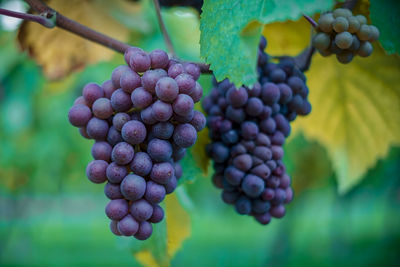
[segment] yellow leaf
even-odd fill
[[[138,262],[139,261],[143,266],[150,267],[158,267],[160,266],[157,262],[153,256],[153,254],[148,250],[143,250],[134,254],[134,256]]]
[[[196,163],[201,169],[203,171],[204,175],[207,175],[208,171],[209,163],[210,162],[209,158],[206,153],[205,147],[210,141],[208,135],[208,128],[204,128],[202,131],[198,132],[198,136],[197,140],[195,144],[191,150],[191,152]]]
[[[110,49],[102,46],[59,28],[48,29],[36,23],[30,22],[24,22],[19,30],[18,39],[20,45],[24,50],[28,50],[31,56],[41,65],[46,76],[50,79],[58,79],[64,77],[74,70],[82,68],[87,64],[95,63],[99,61],[109,60],[115,53]],[[124,41],[128,40],[129,30],[109,15],[109,7],[105,1],[73,0],[69,1],[57,0],[51,0],[46,3],[54,9],[67,17],[93,29],[119,40]],[[114,8],[125,2],[121,0],[113,1]]]
[[[378,159],[383,158],[387,153],[390,146],[400,143],[400,58],[396,56],[386,56],[380,47],[375,46],[373,54],[368,58],[361,58],[357,57],[349,64],[345,65],[338,63],[335,57],[322,58],[319,54],[314,56],[310,70],[307,74],[310,91],[309,96],[313,109],[310,115],[304,118],[299,118],[294,122],[294,127],[302,130],[308,138],[318,140],[327,150],[337,174],[340,193],[345,193],[360,181],[367,170],[375,165]]]

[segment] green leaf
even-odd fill
[[[257,50],[258,44],[261,34],[262,24],[273,22],[299,18],[304,13],[309,14],[328,9],[332,6],[332,1],[320,1],[304,0],[300,1],[256,0],[250,1],[240,0],[233,3],[229,0],[216,0],[212,1],[206,0],[203,6],[203,11],[200,23],[201,37],[200,35],[201,56],[206,60],[218,81],[228,78],[237,86],[244,84],[250,86],[255,83],[257,79],[256,66]]]
[[[370,0],[370,17],[373,24],[377,26],[380,31],[380,36],[379,40],[385,50],[389,54],[395,53],[399,54],[400,50],[400,37],[397,28],[400,23],[400,2],[396,0],[389,0],[385,1],[377,0]]]

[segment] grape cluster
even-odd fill
[[[319,52],[324,57],[336,54],[338,61],[344,64],[351,62],[354,56],[358,55],[362,57],[366,57],[370,56],[373,50],[371,42],[378,40],[380,34],[378,28],[372,25],[367,25],[367,18],[362,15],[353,16],[352,12],[349,9],[339,8],[331,12],[322,14],[318,21],[317,33],[313,38],[312,44]]]
[[[184,156],[187,148],[193,145],[197,138],[197,132],[205,127],[206,120],[203,114],[193,109],[195,103],[201,99],[203,93],[201,85],[196,81],[201,74],[198,66],[190,63],[181,64],[169,59],[168,55],[163,50],[155,50],[147,54],[141,48],[131,47],[125,52],[125,59],[128,65],[117,66],[112,73],[111,79],[104,82],[101,86],[95,83],[89,83],[83,89],[82,95],[77,98],[68,114],[69,122],[78,128],[83,137],[95,140],[91,152],[94,159],[87,166],[86,175],[94,183],[106,183],[104,190],[105,194],[110,200],[105,210],[106,214],[111,220],[110,228],[115,235],[132,236],[140,240],[148,239],[152,233],[152,223],[159,223],[164,218],[164,211],[159,205],[166,195],[173,192],[183,172],[179,162]]]
[[[259,80],[251,89],[244,86],[237,88],[226,79],[218,83],[214,81],[214,86],[209,95],[204,98],[202,105],[208,115],[207,120],[211,142],[206,148],[207,154],[211,157],[215,171],[213,178],[214,185],[222,190],[222,199],[225,203],[233,205],[238,213],[254,216],[257,221],[262,224],[269,224],[271,217],[280,218],[286,214],[284,204],[289,203],[293,197],[293,192],[290,186],[291,180],[286,171],[282,158],[284,153],[283,145],[291,130],[289,121],[294,120],[297,115],[307,115],[311,110],[311,106],[307,99],[308,91],[303,74],[294,66],[292,61],[284,60],[278,63],[269,62],[269,57],[264,51],[267,42],[263,37],[260,43],[258,57],[258,66]]]

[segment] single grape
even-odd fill
[[[156,163],[154,164],[150,174],[150,178],[155,182],[159,183],[160,184],[167,184],[170,179],[174,176],[174,169],[172,165],[168,162],[164,162],[160,163]]]
[[[127,174],[128,173],[126,168],[125,166],[121,166],[114,162],[113,162],[109,164],[106,170],[106,175],[108,179],[108,181],[112,183],[119,184]]]
[[[167,161],[171,158],[172,154],[172,147],[170,143],[168,141],[155,138],[156,139],[153,139],[148,143],[147,150],[148,155],[156,162],[162,162]]]
[[[174,169],[175,177],[178,179],[182,177],[183,171],[181,165],[177,162],[175,162],[174,165]]]
[[[122,89],[123,90],[127,93],[130,94],[136,88],[141,86],[141,77],[134,71],[130,69],[126,69],[122,74],[120,78],[120,85]]]
[[[150,69],[151,63],[151,59],[149,55],[146,52],[142,51],[135,51],[137,52],[133,52],[130,58],[129,64],[134,71],[139,72],[144,72],[149,69]]]
[[[94,117],[90,119],[86,127],[87,134],[92,138],[96,140],[105,140],[107,136],[109,128],[107,121],[99,119],[95,117]]]
[[[244,139],[249,140],[254,140],[257,136],[259,132],[259,129],[256,123],[249,121],[247,121],[241,124],[241,134]]]
[[[172,135],[174,131],[174,125],[168,122],[161,122],[154,124],[151,129],[151,134],[156,138],[168,140]]]
[[[361,15],[357,15],[354,17],[356,17],[360,24],[361,25],[363,25],[367,23],[367,21],[366,17],[360,14]]]
[[[355,17],[354,16],[346,18],[348,19],[349,25],[348,32],[352,33],[356,33],[360,28],[360,25],[361,27],[359,20]]]
[[[110,145],[114,146],[118,143],[123,141],[122,137],[119,131],[113,126],[112,125],[109,129],[107,136],[107,141]]]
[[[197,81],[200,76],[201,72],[199,67],[195,64],[191,63],[184,63],[184,68],[185,72],[192,76],[193,79]]]
[[[92,108],[94,116],[101,119],[107,119],[112,116],[113,112],[114,112],[109,99],[107,98],[98,98],[93,104]]]
[[[81,104],[76,104],[69,110],[68,114],[68,118],[70,123],[74,126],[79,127],[86,126],[89,121],[92,117],[92,114],[90,108],[85,105]]]
[[[357,36],[355,35],[351,36],[353,37],[353,39],[351,47],[349,47],[349,50],[355,52],[353,51],[357,51],[359,48],[361,43],[360,42]]]
[[[236,185],[234,186],[240,185],[241,182],[245,174],[245,173],[238,169],[233,166],[229,166],[225,169],[224,173],[224,177],[228,183],[232,184],[230,185]]]
[[[188,95],[192,93],[195,87],[195,81],[192,77],[192,76],[186,73],[182,73],[175,77],[175,80],[179,88],[179,93]]]
[[[371,34],[370,37],[369,41],[371,42],[376,41],[379,39],[380,33],[377,27],[376,27],[372,25],[369,26]]]
[[[121,112],[129,110],[132,106],[131,96],[121,89],[118,89],[112,94],[111,99],[111,104],[112,108],[116,111]]]
[[[153,210],[153,206],[148,202],[144,199],[140,199],[138,200],[133,202],[130,208],[130,213],[137,221],[142,222],[148,220],[152,216]]]
[[[142,110],[140,114],[141,118],[142,121],[147,125],[151,125],[156,123],[157,121],[153,116],[152,108],[151,106]]]
[[[142,122],[135,120],[131,120],[124,124],[121,131],[122,138],[127,142],[133,145],[142,143],[145,139],[147,134],[147,131],[145,126]]]
[[[335,9],[332,13],[334,18],[343,17],[347,18],[352,16],[352,12],[348,9],[344,8],[339,8]]]
[[[165,185],[166,194],[170,194],[176,189],[177,185],[178,181],[177,183],[177,178],[174,176],[172,176]]]
[[[259,215],[262,214],[266,213],[270,209],[271,205],[270,202],[257,199],[253,201],[252,202],[252,210],[254,213]]]
[[[228,106],[225,114],[228,119],[236,123],[240,123],[244,121],[246,117],[245,111],[243,109],[239,108],[238,109],[231,107],[233,106]]]
[[[148,221],[152,223],[157,223],[161,221],[164,217],[164,212],[162,208],[159,205],[155,204],[157,205],[153,205],[153,213],[149,220]]]
[[[80,97],[76,98],[73,104],[74,105],[80,104],[83,105],[88,106],[88,105],[84,97],[82,96],[78,96]]]
[[[139,225],[139,229],[137,233],[133,236],[137,239],[142,241],[148,239],[151,235],[153,230],[152,225],[152,224],[146,221],[141,221]]]
[[[261,100],[257,97],[252,97],[248,99],[245,109],[246,113],[251,116],[256,116],[260,115],[263,111],[263,108],[264,106]]]
[[[146,182],[143,177],[133,174],[128,174],[122,181],[120,187],[122,195],[127,199],[130,200],[134,201],[139,199],[143,197],[146,191]]]
[[[259,158],[264,161],[270,160],[272,157],[272,152],[268,147],[264,146],[258,146],[254,148],[252,152],[253,152],[253,155]]]
[[[113,161],[120,165],[123,165],[127,164],[132,160],[134,155],[134,151],[133,147],[129,144],[125,142],[119,142],[121,143],[116,144],[113,149],[112,152],[111,157]]]
[[[156,93],[155,92],[155,88],[158,81],[164,77],[166,77],[168,76],[167,72],[163,69],[157,69],[153,70],[149,70],[144,73],[142,77],[142,85],[145,90],[152,94]]]
[[[229,148],[227,147],[223,144],[219,142],[216,142],[212,144],[211,153],[210,157],[216,162],[218,163],[222,163],[226,161],[228,159],[229,155]]]
[[[106,196],[110,199],[119,199],[123,198],[123,196],[120,189],[120,185],[118,184],[114,184],[109,182],[105,185],[104,190],[104,192]]]
[[[107,205],[105,209],[105,213],[109,219],[118,221],[125,217],[128,213],[129,212],[128,203],[125,199],[113,199],[115,200],[111,200]]]
[[[371,29],[369,25],[362,25],[357,33],[356,33],[358,38],[362,41],[367,41],[371,38],[372,34],[372,33]]]
[[[113,126],[119,131],[121,131],[124,124],[131,120],[131,116],[129,114],[120,112],[114,115],[112,122],[113,122]]]
[[[247,102],[248,98],[248,94],[246,89],[243,87],[238,88],[238,89],[234,87],[231,87],[228,91],[226,95],[228,102],[232,107],[237,108],[244,106]]]
[[[244,196],[240,196],[237,200],[235,204],[235,209],[237,212],[238,213],[242,215],[247,214],[249,214],[251,211],[251,204],[250,200],[246,197]]]
[[[351,52],[343,52],[341,53],[336,55],[337,58],[340,63],[346,64],[350,62],[351,62],[354,56],[355,55]]]
[[[155,89],[156,94],[159,99],[165,102],[172,102],[175,100],[179,93],[179,87],[177,82],[173,79],[169,77],[164,77],[157,81],[157,83]]]
[[[331,40],[330,41],[330,36],[327,34],[322,32],[317,34],[313,37],[313,45],[316,49],[321,50],[325,50],[328,48],[329,48]]]
[[[102,89],[98,84],[94,83],[88,83],[83,89],[82,94],[87,104],[88,104],[90,108],[94,102],[95,101],[99,98],[103,97],[104,95],[104,93]]]
[[[183,73],[184,73],[185,69],[184,71],[184,66],[182,64],[176,63],[177,64],[172,64],[168,69],[168,76],[174,78],[175,78],[179,75]]]
[[[144,152],[139,152],[135,153],[134,157],[131,163],[130,164],[130,168],[132,172],[138,175],[143,177],[148,175],[149,174],[151,170],[153,165],[151,160],[148,154]]]
[[[230,204],[235,204],[240,195],[241,194],[235,191],[229,191],[223,190],[221,196],[222,199],[225,203]]]
[[[122,73],[124,73],[125,70],[129,70],[131,69],[127,66],[125,65],[121,65],[117,67],[116,67],[113,71],[111,75],[111,80],[114,87],[115,88],[121,88],[120,81],[120,80]]]
[[[94,159],[99,160],[103,160],[109,162],[111,158],[111,154],[112,148],[110,144],[106,142],[102,141],[96,141],[93,145],[91,151],[91,153]]]
[[[332,25],[333,28],[335,32],[340,33],[348,30],[349,26],[349,24],[348,20],[344,17],[337,17],[334,21]]]
[[[333,13],[324,13],[326,14],[322,14],[318,21],[318,26],[322,31],[326,33],[330,33],[332,30],[332,25],[335,19],[332,14]]]
[[[121,234],[118,229],[117,227],[118,221],[112,220],[111,219],[110,225],[110,229],[112,233],[118,236],[121,236]]]
[[[259,215],[255,216],[255,218],[260,224],[267,225],[271,220],[271,216],[269,212],[266,212],[266,213]]]
[[[200,84],[201,83],[196,82],[195,85],[194,89],[193,90],[189,95],[193,100],[195,104],[196,103],[200,101],[203,95],[203,89]]]
[[[273,83],[264,83],[262,87],[261,97],[264,103],[268,105],[272,105],[274,103],[278,102],[278,101],[280,97],[280,91],[278,86]]]
[[[85,138],[87,139],[91,139],[91,137],[87,134],[86,127],[80,127],[79,130],[80,135]]]
[[[370,56],[373,50],[373,48],[370,42],[366,41],[367,42],[362,42],[357,52],[358,55],[362,57],[366,57]]]
[[[234,144],[238,142],[239,140],[239,135],[236,130],[229,130],[229,131],[222,134],[221,138],[224,143],[230,145],[230,144]]]
[[[270,76],[271,81],[275,83],[281,83],[285,81],[286,79],[286,75],[285,71],[279,68],[278,68],[271,71]]]
[[[233,160],[233,164],[236,168],[245,172],[247,172],[252,166],[252,159],[250,155],[248,154],[243,154],[236,156]]]
[[[280,206],[274,206],[270,209],[269,213],[270,213],[272,217],[278,218],[282,218],[285,214],[285,207],[282,205],[278,205]]]
[[[160,100],[156,100],[158,101],[154,102],[152,106],[151,105],[153,118],[157,120],[158,121],[164,122],[169,120],[171,117],[173,113],[172,107],[171,104],[164,102]]]
[[[106,174],[106,170],[108,166],[107,162],[103,160],[92,160],[87,166],[86,170],[86,174],[89,180],[94,183],[102,183],[106,181],[107,179]]]
[[[252,197],[256,197],[260,196],[263,191],[265,186],[264,182],[261,178],[257,176],[252,174],[249,174],[245,176],[243,182],[241,186],[242,190],[246,193],[247,196]]]
[[[270,176],[271,172],[271,171],[267,165],[262,163],[262,164],[259,165],[251,169],[250,172],[251,173],[265,180],[266,179]]]
[[[167,53],[165,51],[158,49],[151,51],[149,55],[151,60],[151,67],[154,69],[160,68],[163,69],[167,67],[169,62],[169,58]]]
[[[164,199],[166,194],[165,187],[159,184],[152,181],[148,181],[147,183],[146,190],[144,197],[149,203],[155,204],[159,203]]]
[[[181,124],[176,127],[174,131],[173,138],[174,142],[179,146],[185,148],[187,148],[195,144],[197,138],[197,134],[196,130],[191,124],[187,123],[183,124]]]
[[[130,47],[127,49],[126,50],[124,54],[124,59],[125,61],[129,66],[130,62],[130,58],[131,58],[133,53],[140,51],[142,51],[144,50],[138,47]]]
[[[179,94],[176,98],[172,105],[173,111],[177,114],[181,116],[184,116],[188,114],[193,110],[194,104],[193,99],[189,96],[185,94]]]
[[[118,222],[117,226],[120,233],[125,236],[131,236],[137,233],[139,228],[139,223],[129,214],[127,214],[123,219]]]

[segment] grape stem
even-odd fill
[[[310,16],[303,14],[303,16],[315,29],[318,25],[317,22],[313,20]]]
[[[17,12],[1,8],[0,9],[0,15],[4,15],[7,16],[35,22],[40,24],[48,28],[53,28],[57,25],[55,24],[56,14],[54,13],[43,13],[39,15],[35,15]]]
[[[20,16],[19,18],[30,21],[36,22],[44,26],[43,19],[47,19],[52,21],[54,25],[51,27],[58,27],[77,35],[83,38],[94,42],[104,46],[111,49],[115,51],[123,54],[127,48],[131,47],[130,45],[115,39],[111,37],[96,31],[64,16],[55,10],[50,7],[41,0],[24,0],[30,5],[31,9],[37,12],[42,15],[34,15],[21,13],[10,11],[0,13],[3,15],[15,17],[16,15]],[[211,73],[213,72],[209,69],[209,65],[202,63],[191,62],[199,67],[202,73]],[[175,60],[181,63],[185,63],[186,61]]]
[[[176,58],[176,54],[173,47],[172,42],[169,35],[164,22],[161,14],[161,10],[159,0],[153,0],[153,1],[155,8],[159,26],[163,36],[165,42],[167,47],[168,52],[170,53],[173,58]]]

